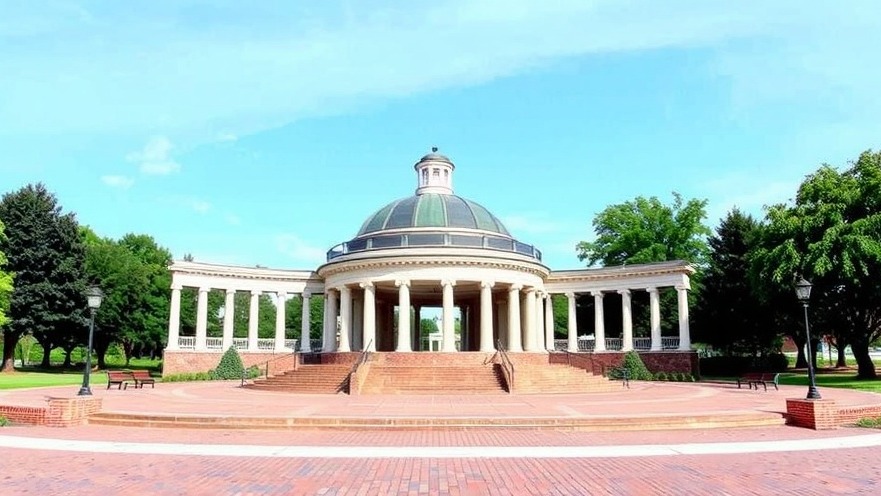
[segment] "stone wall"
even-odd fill
[[[786,419],[788,424],[818,430],[824,430],[838,428],[841,424],[838,417],[838,410],[835,404],[834,400],[814,399],[786,399],[787,412]]]

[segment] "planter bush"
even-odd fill
[[[231,346],[223,355],[215,371],[217,378],[222,380],[241,379],[244,373],[244,367],[241,359],[236,349]]]
[[[630,379],[635,380],[644,380],[649,381],[653,379],[653,376],[646,367],[638,353],[634,351],[630,351],[625,354],[622,365],[622,368],[628,369],[630,374]]]

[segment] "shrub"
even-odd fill
[[[653,379],[652,375],[648,370],[642,361],[638,353],[634,351],[628,351],[624,357],[622,367],[629,370],[631,380],[646,380],[648,381]]]
[[[9,425],[9,420],[4,416],[0,416],[0,427],[4,427]]]
[[[217,379],[241,379],[244,373],[244,369],[242,361],[237,351],[234,347],[230,347],[223,355],[217,367],[214,371]]]
[[[162,382],[177,382],[200,381],[214,380],[217,379],[216,372],[212,370],[206,372],[188,373],[172,374],[162,377]]]
[[[245,370],[245,375],[247,379],[254,379],[260,377],[262,373],[261,369],[257,365],[253,365]]]
[[[678,382],[681,381],[681,376],[679,372],[670,372],[668,375],[668,381],[674,382]]]
[[[788,360],[787,356],[781,353],[775,353],[768,356],[768,367],[771,371],[776,372],[785,372],[788,367]]]
[[[869,417],[871,418],[862,418],[857,421],[856,424],[858,427],[869,428],[881,429],[881,417],[873,417],[875,418]]]
[[[656,372],[654,377],[655,381],[666,381],[667,379],[667,373],[663,371]]]
[[[692,374],[688,373],[689,374],[685,374],[684,381],[687,382],[696,382],[696,379]]]

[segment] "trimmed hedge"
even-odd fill
[[[630,374],[630,379],[635,380],[644,380],[649,381],[654,378],[652,374],[648,370],[638,353],[634,351],[630,351],[625,354],[622,365],[622,368],[628,369]]]
[[[241,379],[244,373],[244,367],[241,359],[237,351],[234,347],[230,347],[223,355],[215,371],[217,378],[222,380]]]

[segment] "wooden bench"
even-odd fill
[[[126,371],[111,371],[109,370],[105,373],[107,374],[108,382],[107,389],[109,389],[112,385],[117,384],[119,389],[127,389],[128,382],[129,383],[137,384],[135,379],[130,372]]]
[[[775,390],[779,390],[778,383],[780,373],[756,372],[744,373],[741,377],[737,377],[737,385],[739,389],[743,383],[746,383],[751,390],[754,386],[757,390],[760,383],[766,392],[769,383],[774,386]]]
[[[150,384],[152,388],[155,388],[155,379],[151,376],[149,372],[145,370],[135,370],[130,373],[135,382],[135,387],[143,388],[144,384]]]

